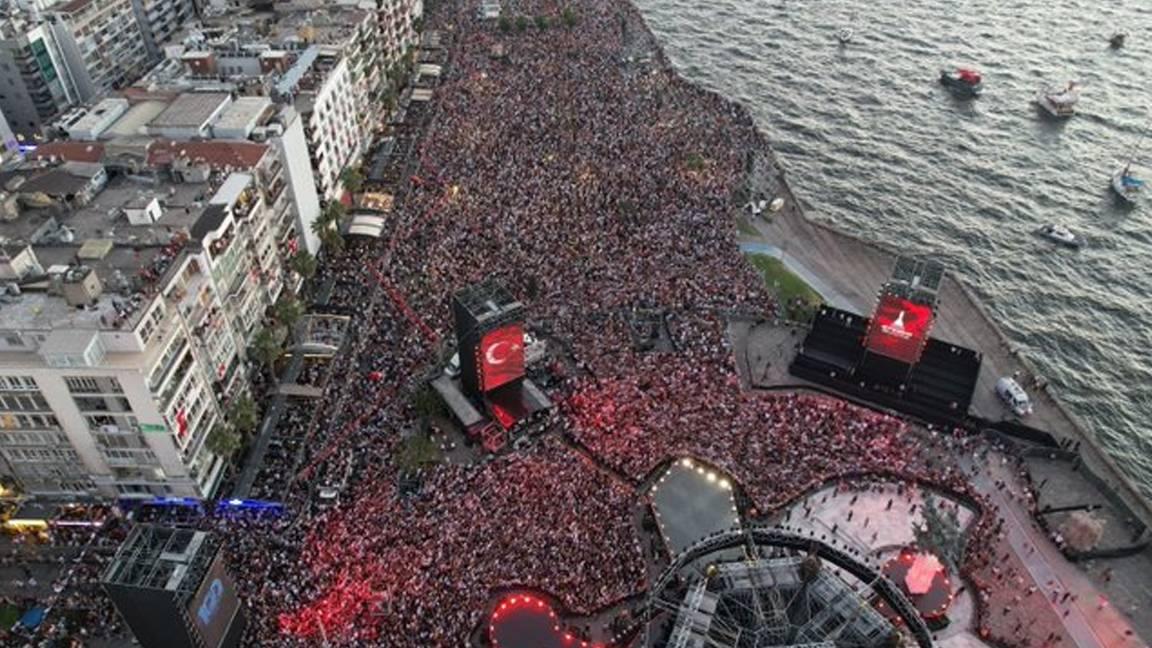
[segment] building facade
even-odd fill
[[[0,21],[0,108],[4,113],[12,130],[21,141],[32,142],[39,136],[44,125],[49,123],[79,99],[76,87],[53,30],[48,25],[34,23],[20,13]]]
[[[108,497],[213,496],[226,463],[205,446],[210,433],[225,422],[230,402],[249,391],[248,347],[261,325],[264,312],[284,292],[300,284],[286,268],[286,258],[295,248],[283,164],[268,144],[154,141],[142,148],[146,173],[117,173],[81,208],[68,212],[28,197],[73,193],[78,182],[63,176],[70,163],[19,171],[15,200],[4,204],[17,212],[0,227],[7,243],[0,259],[0,280],[8,294],[0,310],[0,470],[25,493],[42,495],[87,494]],[[118,150],[116,165],[133,156]]]
[[[51,28],[75,83],[77,93],[81,101],[89,101],[104,92],[130,84],[146,72],[154,61],[149,55],[144,31],[133,7],[133,0],[73,0],[54,6],[44,14],[46,23]]]
[[[162,46],[167,43],[176,35],[186,22],[196,18],[196,7],[193,0],[132,0],[132,6],[138,23],[141,27],[145,40],[145,44],[150,60],[157,61],[162,57]]]

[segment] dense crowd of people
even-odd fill
[[[775,304],[737,249],[733,197],[745,173],[747,152],[765,147],[744,109],[681,80],[666,63],[634,7],[605,0],[572,0],[578,24],[510,34],[475,19],[476,2],[444,3],[429,11],[427,26],[452,34],[453,49],[419,149],[419,165],[412,189],[401,193],[382,240],[350,239],[343,251],[329,253],[313,283],[326,287],[325,311],[352,314],[337,357],[305,370],[305,382],[326,387],[321,401],[288,402],[250,496],[287,502],[289,516],[204,520],[222,534],[249,618],[250,645],[365,645],[458,647],[480,624],[495,590],[532,587],[556,596],[570,611],[591,612],[646,588],[645,556],[634,520],[638,483],[669,457],[694,456],[730,473],[763,512],[780,507],[813,487],[854,473],[885,472],[969,493],[963,472],[920,449],[901,421],[832,399],[807,395],[752,396],[740,390],[724,328],[727,311],[774,313]],[[417,494],[400,495],[396,455],[405,437],[417,432],[420,418],[410,397],[439,347],[426,331],[450,335],[449,297],[454,291],[494,275],[528,305],[533,327],[571,349],[573,363],[551,395],[560,405],[542,422],[546,434],[530,447],[470,465],[441,464],[425,468]],[[625,316],[638,305],[662,309],[675,350],[665,353],[636,353]],[[522,1],[514,6],[528,15],[560,15],[555,1]],[[321,507],[316,496],[317,484],[340,484],[339,502]],[[489,56],[499,43],[507,56]]]

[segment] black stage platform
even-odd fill
[[[739,522],[731,484],[727,477],[709,467],[688,459],[683,459],[672,464],[651,490],[653,506],[661,531],[670,552],[674,555],[679,553],[713,532],[735,528]]]
[[[930,337],[918,362],[912,365],[866,351],[863,343],[870,322],[868,318],[824,305],[818,312],[800,351],[789,369],[793,375],[853,396],[930,421],[946,423],[959,423],[967,418],[982,359],[978,352]]]

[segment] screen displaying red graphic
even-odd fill
[[[480,368],[481,388],[485,391],[489,391],[520,378],[524,376],[525,370],[523,328],[518,324],[512,324],[489,332],[483,336],[478,349],[479,356],[477,364]]]
[[[883,295],[874,314],[866,341],[867,350],[910,364],[916,363],[925,344],[933,318],[933,312],[931,306],[915,303],[896,295]]]

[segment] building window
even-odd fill
[[[71,393],[100,394],[119,394],[123,393],[123,389],[118,380],[113,376],[66,376],[64,379]]]
[[[38,387],[34,379],[30,376],[0,376],[0,389],[10,391],[38,391]]]

